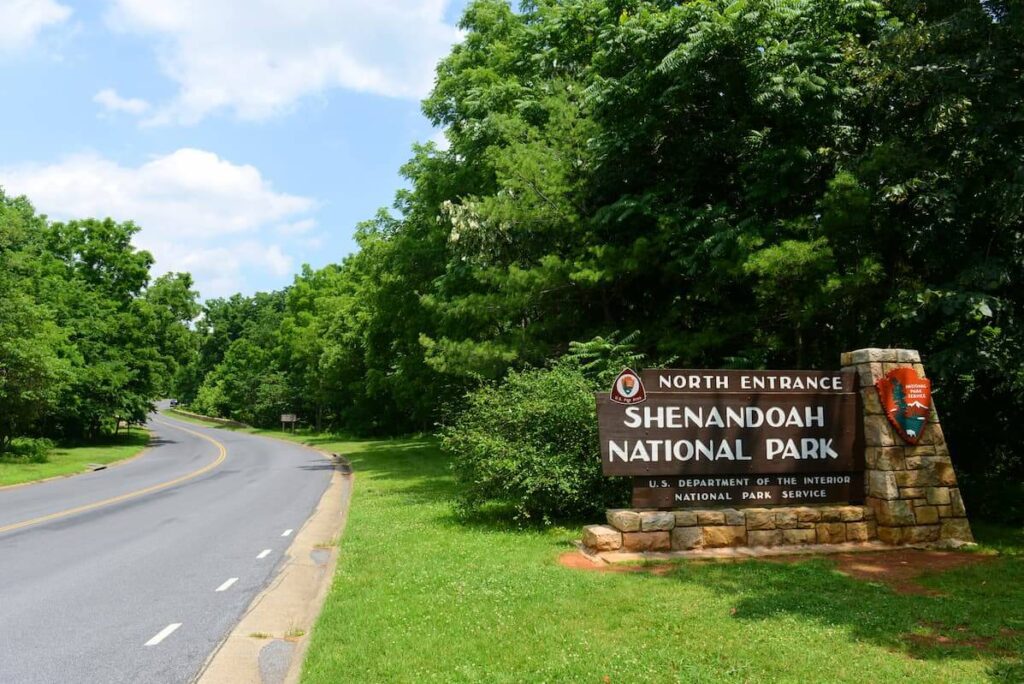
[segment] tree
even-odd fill
[[[67,342],[66,333],[54,321],[51,311],[35,302],[28,287],[38,273],[38,245],[32,241],[42,224],[25,198],[9,198],[0,189],[0,291],[3,295],[0,299],[0,453],[6,449],[14,437],[29,433],[36,422],[55,406],[66,378],[67,366],[60,355]]]

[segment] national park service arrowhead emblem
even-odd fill
[[[882,406],[889,421],[905,442],[914,445],[920,440],[931,411],[931,383],[927,378],[920,378],[912,367],[901,367],[892,370],[876,382],[876,386]]]
[[[616,378],[613,383],[610,395],[610,400],[616,403],[629,405],[643,402],[646,398],[646,393],[643,384],[639,375],[629,368],[625,368]]]

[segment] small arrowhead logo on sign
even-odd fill
[[[646,398],[645,389],[639,375],[629,368],[625,368],[616,378],[611,389],[610,397],[611,401],[621,404],[632,404],[644,402]]]
[[[927,378],[920,378],[912,367],[895,368],[875,383],[880,401],[888,419],[903,440],[912,445],[917,444],[921,437],[931,411],[931,383]]]

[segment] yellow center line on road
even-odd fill
[[[0,527],[0,534],[19,529],[44,523],[100,508],[136,498],[180,484],[210,471],[222,463],[227,458],[227,450],[225,446],[214,438],[191,429],[163,421],[153,420],[157,424],[186,432],[203,439],[215,445],[218,450],[218,456],[214,461],[199,469],[175,479],[92,503]]]

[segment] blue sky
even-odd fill
[[[189,270],[204,298],[272,289],[288,284],[303,262],[318,266],[338,261],[353,250],[354,226],[389,204],[402,181],[397,170],[409,157],[413,142],[444,139],[420,113],[419,100],[429,91],[435,63],[460,38],[455,26],[465,0],[109,0],[85,2],[66,0],[0,0],[0,174],[0,184],[8,194],[27,194],[39,210],[56,219],[97,216],[136,221],[142,228],[135,242],[157,256],[156,271]]]

